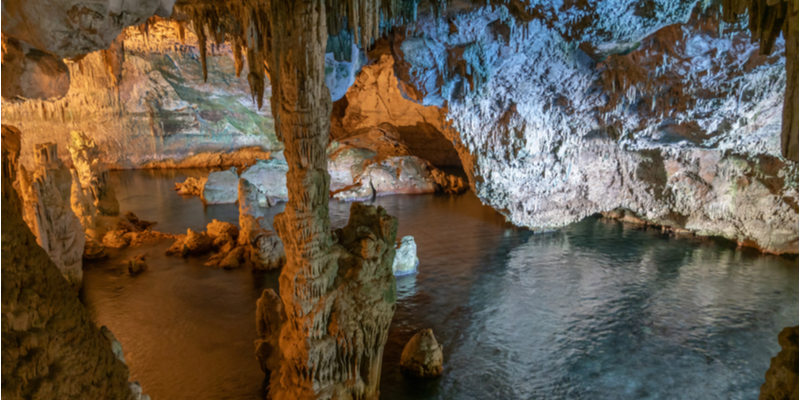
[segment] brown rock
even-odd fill
[[[131,240],[130,236],[126,236],[127,231],[121,230],[113,230],[106,233],[103,237],[103,245],[108,248],[122,248],[126,247],[130,245]]]
[[[184,195],[200,196],[202,192],[202,189],[206,182],[208,178],[200,178],[188,177],[183,183],[176,182],[174,188],[179,194]]]
[[[190,229],[187,229],[187,235],[178,235],[175,242],[166,252],[167,255],[180,255],[184,257],[189,256],[197,256],[205,254],[212,250],[212,239],[204,232],[199,233],[195,232]]]
[[[239,233],[239,228],[235,225],[231,223],[220,221],[215,219],[207,225],[207,234],[211,237],[215,239],[220,236],[226,234],[230,237],[234,238],[238,237]]]
[[[771,359],[770,367],[765,376],[766,381],[761,387],[759,400],[797,400],[799,395],[798,388],[800,383],[798,379],[798,362],[799,358],[798,337],[800,327],[797,326],[784,328],[778,336],[778,340],[782,349],[777,356]]]
[[[401,369],[421,378],[431,378],[441,376],[443,369],[443,355],[442,350],[443,346],[437,343],[435,338],[431,329],[423,329],[412,337],[412,338],[406,345],[401,355]]]
[[[264,372],[273,371],[279,367],[280,350],[279,352],[279,337],[282,325],[286,319],[282,302],[273,289],[265,289],[262,293],[261,297],[257,302],[256,321],[259,338],[255,342],[255,349],[256,357],[259,361]]]
[[[145,260],[146,254],[141,254],[132,258],[127,261],[127,270],[129,275],[136,275],[140,273],[148,270],[149,268]]]
[[[46,252],[36,243],[36,239],[21,217],[21,203],[12,185],[16,175],[19,144],[19,131],[2,126],[2,219],[2,263],[2,345],[3,399],[70,399],[75,398],[98,399],[129,399],[132,393],[127,381],[130,374],[126,366],[116,358],[108,341],[92,321],[92,317],[80,302],[73,289],[63,277]]]

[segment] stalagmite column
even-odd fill
[[[284,212],[276,216],[274,225],[285,245],[287,261],[280,278],[280,292],[287,320],[280,329],[280,366],[271,373],[270,395],[274,399],[360,398],[377,398],[382,354],[395,305],[395,283],[391,272],[397,221],[383,210],[353,204],[349,225],[332,236],[328,212],[329,182],[325,149],[328,141],[331,106],[330,95],[324,81],[324,61],[327,36],[325,5],[323,1],[304,0],[293,2],[274,2],[270,3],[271,45],[270,75],[273,86],[271,104],[276,123],[276,129],[286,146],[285,154],[289,169],[287,176],[289,198]]]
[[[109,183],[108,169],[100,159],[99,150],[93,139],[86,136],[83,132],[72,131],[70,140],[69,149],[82,189],[87,197],[91,197],[99,215],[112,216],[119,215],[119,204],[116,198],[114,190]]]
[[[34,154],[35,168],[32,178],[24,168],[20,167],[19,191],[23,199],[23,209],[26,222],[35,235],[40,246],[45,249],[64,277],[76,288],[80,288],[82,283],[82,260],[85,241],[84,231],[80,221],[71,208],[72,175],[57,156],[57,146],[53,143],[35,144]]]
[[[93,323],[90,315],[43,249],[39,245],[20,215],[21,203],[12,185],[15,178],[20,145],[20,131],[4,125],[2,129],[2,161],[3,167],[2,192],[2,289],[2,399],[134,399],[128,383],[129,373],[127,367],[114,356],[110,343]]]

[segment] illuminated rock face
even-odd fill
[[[101,152],[93,139],[78,131],[71,131],[69,149],[72,156],[72,161],[80,182],[81,189],[84,194],[82,198],[91,200],[99,215],[106,216],[119,216],[119,204],[116,198],[115,192],[109,181],[108,168],[100,159]]]
[[[21,43],[15,39],[3,36],[2,75],[7,83],[2,88],[2,97],[8,99],[20,98],[35,99],[51,99],[63,97],[68,92],[70,81],[69,70],[65,63],[51,54],[32,48],[25,43]]]
[[[37,145],[34,153],[36,157],[34,171],[30,176],[24,167],[20,167],[19,189],[23,202],[23,214],[27,224],[36,237],[39,244],[46,252],[67,281],[76,289],[80,289],[82,282],[82,259],[86,240],[81,222],[71,208],[72,175],[57,156],[56,145],[51,143]]]
[[[641,9],[631,1],[608,1],[592,9],[576,8],[576,18],[552,18],[561,12],[543,4],[536,7],[537,16],[513,7],[477,7],[450,20],[450,29],[437,29],[432,17],[420,18],[416,31],[397,31],[392,41],[396,72],[405,96],[426,105],[446,106],[452,129],[442,131],[455,145],[475,193],[515,224],[541,231],[556,228],[596,213],[620,208],[630,210],[641,219],[706,235],[718,235],[771,252],[797,252],[797,163],[776,158],[781,152],[782,107],[785,85],[783,41],[776,41],[772,55],[761,56],[742,23],[721,25],[717,11],[691,2],[653,2],[653,9]]]
[[[29,140],[58,143],[62,159],[66,159],[70,131],[79,130],[92,137],[103,151],[100,160],[111,168],[225,167],[252,164],[256,158],[267,159],[270,151],[283,149],[275,134],[269,107],[257,110],[250,96],[246,66],[241,76],[237,76],[232,46],[228,43],[218,46],[208,42],[207,59],[208,82],[204,82],[197,38],[186,23],[159,21],[148,25],[147,36],[134,26],[124,31],[124,59],[119,70],[110,68],[107,59],[116,60],[118,53],[109,54],[99,51],[87,55],[79,61],[64,60],[68,68],[69,90],[64,98],[50,102],[28,101],[15,103],[3,99],[2,116],[4,121],[15,124],[24,130],[22,162],[28,167],[32,161]],[[182,30],[184,40],[179,39]]]
[[[81,304],[74,291],[45,251],[36,243],[36,239],[21,217],[21,202],[12,186],[15,177],[20,147],[20,132],[14,128],[2,125],[2,164],[3,168],[2,191],[2,320],[3,399],[35,398],[60,399],[131,399],[133,395],[128,383],[129,372],[126,366],[114,356],[110,343],[93,323],[90,314]]]

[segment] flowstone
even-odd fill
[[[28,225],[37,238],[37,242],[47,253],[69,283],[78,290],[82,284],[82,259],[86,240],[81,222],[71,208],[70,201],[73,183],[71,173],[58,158],[56,145],[51,143],[35,145],[35,168],[31,177],[24,167],[20,166],[19,190],[23,201],[23,215]]]

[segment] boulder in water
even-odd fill
[[[238,197],[238,188],[239,178],[233,169],[229,170],[219,171],[209,173],[207,180],[204,185],[201,194],[202,200],[207,204],[231,204],[236,202]]]
[[[137,275],[143,272],[148,270],[149,268],[145,260],[146,254],[140,254],[128,260],[127,265],[127,270],[129,275]]]
[[[412,338],[406,345],[401,355],[401,368],[409,373],[422,378],[432,378],[441,376],[443,369],[443,346],[438,344],[431,329],[423,329],[412,337]]]
[[[398,243],[392,268],[394,276],[399,276],[408,275],[416,273],[419,262],[417,255],[417,247],[413,236],[407,236],[402,238]]]

